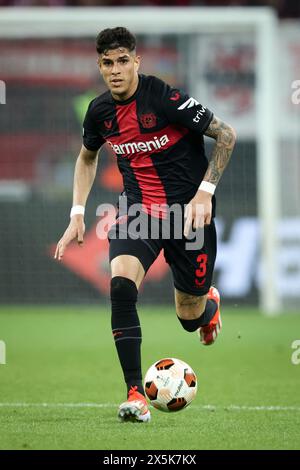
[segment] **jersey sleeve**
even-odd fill
[[[97,151],[105,143],[105,139],[102,137],[96,122],[93,111],[93,100],[89,105],[88,109],[85,116],[83,124],[83,144],[87,149],[93,151]]]
[[[203,135],[207,129],[213,118],[213,113],[208,108],[201,104],[194,98],[178,89],[173,88],[166,84],[164,84],[162,96],[162,104],[163,110],[170,123],[181,125],[198,134]]]

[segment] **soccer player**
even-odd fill
[[[55,258],[60,261],[68,244],[75,238],[82,245],[85,228],[84,221],[84,211],[87,199],[95,177],[99,149],[107,141],[115,152],[119,169],[123,177],[124,191],[128,206],[137,203],[142,203],[145,217],[158,220],[166,218],[162,211],[156,214],[153,207],[169,207],[176,203],[185,209],[181,238],[144,238],[109,236],[110,243],[112,332],[127,388],[127,399],[119,406],[119,418],[123,420],[149,422],[150,415],[142,383],[141,360],[141,330],[136,307],[139,286],[148,270],[162,249],[173,274],[176,312],[179,320],[185,330],[192,332],[197,330],[202,343],[207,346],[214,342],[221,327],[219,292],[211,284],[216,254],[216,234],[214,221],[215,205],[214,191],[229,160],[237,137],[233,128],[222,121],[195,99],[178,89],[171,87],[156,77],[139,74],[140,57],[136,53],[136,39],[124,26],[100,31],[96,41],[99,70],[109,91],[91,101],[84,120],[83,144],[75,166],[73,201],[70,224],[56,246]],[[202,229],[204,233],[204,244],[197,249],[187,249],[186,242],[191,229]],[[114,234],[128,231],[128,221],[135,216],[117,214]],[[203,134],[216,140],[209,163],[205,154]]]

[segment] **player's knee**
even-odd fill
[[[131,302],[135,303],[137,301],[137,297],[138,291],[135,282],[126,277],[120,276],[116,276],[111,279],[111,285],[110,292],[112,301],[117,301],[123,302],[121,301]]]

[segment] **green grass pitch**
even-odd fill
[[[190,364],[198,376],[198,393],[193,403],[186,410],[168,414],[152,409],[152,421],[146,424],[132,423],[119,423],[116,416],[118,404],[125,398],[125,390],[110,330],[110,308],[64,307],[0,307],[0,339],[6,342],[7,365],[0,365],[0,449],[99,449],[104,450],[131,449],[183,450],[204,449],[300,449],[300,365],[293,365],[291,361],[293,340],[300,339],[300,315],[286,314],[272,319],[264,317],[254,310],[239,308],[222,310],[223,330],[216,343],[209,347],[202,346],[196,335],[185,332],[177,321],[173,308],[167,307],[140,308],[140,317],[143,330],[143,372],[155,361],[164,357],[178,357]]]

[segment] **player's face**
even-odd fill
[[[140,57],[136,56],[135,51],[131,52],[125,48],[118,48],[116,49],[109,50],[98,56],[98,63],[100,72],[107,86],[116,100],[125,100],[134,94],[138,84],[138,70],[140,61]]]

